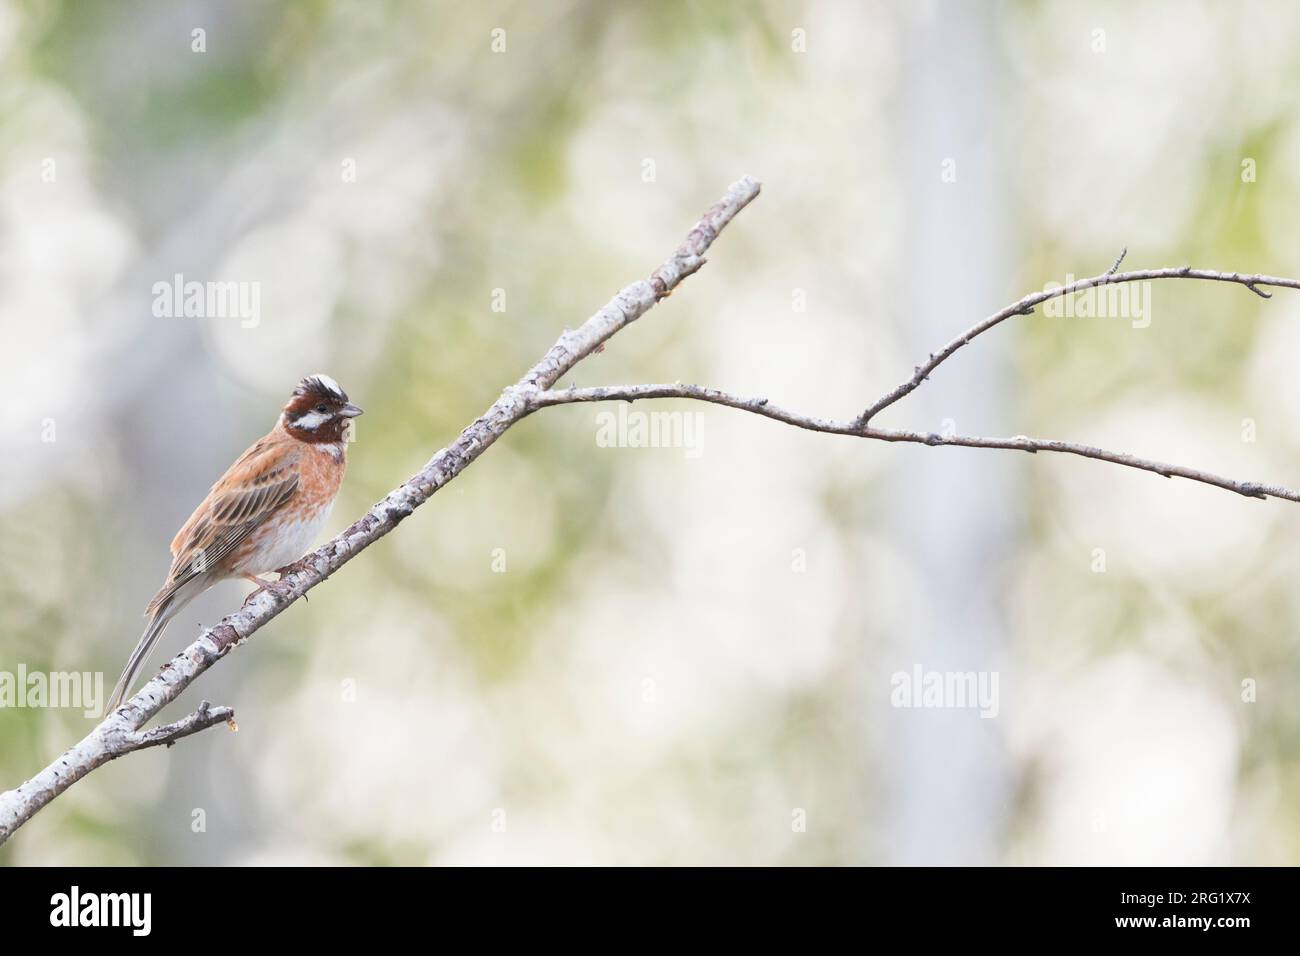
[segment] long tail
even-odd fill
[[[105,716],[116,710],[125,699],[140,669],[145,663],[161,636],[168,622],[193,596],[188,596],[182,599],[180,595],[174,595],[165,600],[152,611],[146,628],[130,657],[114,689],[108,706],[105,711]]]

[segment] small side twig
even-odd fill
[[[1240,284],[1266,299],[1272,296],[1260,290],[1258,286],[1268,286],[1300,289],[1300,280],[1266,275],[1251,275],[1183,267],[1113,272],[1125,256],[1121,255],[1112,269],[1096,276],[1027,295],[978,323],[951,341],[917,368],[912,376],[874,402],[855,420],[864,426],[879,413],[915,390],[941,364],[975,338],[1014,316],[1030,314],[1035,306],[1047,300],[1076,293],[1098,285],[1162,279],[1192,279]]]
[[[1127,254],[1127,247],[1124,247],[1112,265],[1105,274],[1107,277],[1115,275]]]
[[[233,708],[225,706],[213,707],[204,699],[195,712],[182,719],[153,729],[130,732],[125,737],[126,744],[119,755],[156,746],[171,747],[177,741],[220,723],[225,723],[235,730]]]

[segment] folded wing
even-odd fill
[[[210,494],[176,535],[171,547],[174,558],[166,583],[150,603],[145,615],[150,615],[193,579],[219,565],[254,531],[287,503],[298,488],[300,452],[287,442],[264,441],[251,447],[213,487]]]

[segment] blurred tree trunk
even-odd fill
[[[1009,297],[1014,299],[1015,253],[1008,243],[1011,182],[999,151],[999,59],[994,8],[956,3],[911,16],[904,40],[903,92],[897,141],[907,145],[899,158],[909,216],[902,239],[902,273],[893,310],[904,328],[903,343],[916,362]],[[900,455],[901,468],[891,492],[892,531],[926,590],[913,618],[915,629],[903,636],[893,664],[906,671],[918,663],[927,671],[1001,671],[1005,625],[998,608],[1021,497],[1015,492],[1021,467],[1015,456]],[[1009,789],[1002,731],[1007,718],[1005,705],[997,719],[981,719],[976,709],[893,710],[884,778],[889,781],[885,862],[904,864],[986,864],[1000,862]],[[1007,358],[1010,335],[984,337],[898,409],[885,414],[886,421],[936,431],[1015,433]],[[999,691],[1004,699],[1012,692],[1008,674],[1000,674]]]

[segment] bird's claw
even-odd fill
[[[304,558],[297,561],[277,569],[276,572],[279,576],[279,580],[276,583],[277,585],[285,581],[286,577],[293,573],[306,570],[307,566]],[[305,592],[301,597],[305,601],[309,600]]]

